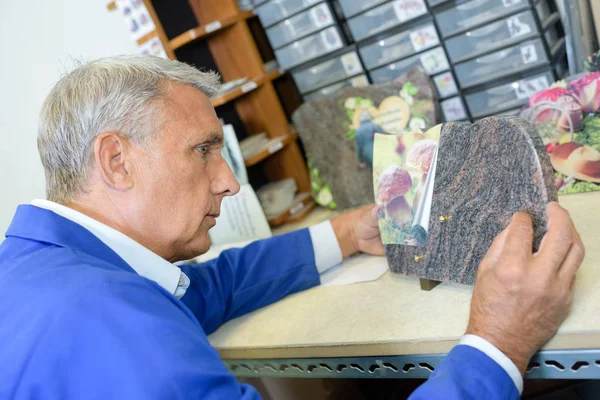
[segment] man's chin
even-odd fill
[[[207,252],[210,248],[210,241],[208,237],[206,237],[206,239],[194,244],[193,249],[195,255],[194,257],[201,255]]]
[[[177,256],[177,261],[185,261],[190,260],[202,255],[207,252],[210,248],[210,241],[207,234],[203,234],[201,238],[196,238],[193,242],[189,242],[185,247],[180,249],[181,251],[178,257]]]

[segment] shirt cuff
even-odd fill
[[[330,221],[328,220],[311,227],[309,229],[310,236],[312,241],[315,259],[315,265],[320,275],[332,267],[342,263],[342,252]]]
[[[513,381],[519,393],[522,394],[523,390],[523,377],[516,366],[508,357],[492,344],[486,340],[478,336],[470,334],[465,334],[459,342],[459,345],[465,345],[470,346],[479,350],[485,354],[494,361],[507,372],[507,373]]]

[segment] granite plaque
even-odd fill
[[[325,207],[343,209],[354,207],[374,202],[372,178],[373,144],[375,133],[399,134],[418,129],[425,130],[437,124],[438,107],[435,98],[435,89],[430,79],[421,68],[416,68],[388,83],[359,88],[345,88],[333,97],[311,101],[303,104],[293,115],[293,121],[306,150],[313,195],[317,203]]]
[[[534,251],[538,248],[546,229],[545,209],[548,202],[557,200],[552,165],[543,143],[536,129],[523,119],[514,117],[488,117],[472,124],[452,122],[442,124],[438,144],[427,239],[424,245],[385,244],[387,258],[393,272],[417,276],[431,280],[473,284],[479,264],[496,236],[508,225],[513,214],[518,211],[528,212],[534,220]]]

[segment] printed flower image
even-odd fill
[[[346,109],[351,110],[355,108],[357,104],[357,99],[355,98],[349,98],[345,100],[344,106]]]
[[[600,71],[598,72],[591,72],[580,78],[573,81],[569,82],[568,89],[571,94],[577,101],[585,113],[600,111]]]
[[[590,71],[569,81],[561,80],[552,84],[550,88],[536,93],[530,96],[528,104],[519,114],[534,124],[542,139],[555,171],[555,186],[560,194],[580,193],[600,190],[600,71],[591,67]],[[600,60],[596,54],[589,58],[588,63],[594,63]]]
[[[329,204],[333,201],[333,197],[330,190],[326,185],[325,187],[321,189],[317,196],[317,203],[324,206],[329,206]]]
[[[411,131],[420,130],[425,130],[427,126],[425,121],[423,118],[415,117],[411,119],[409,123],[409,127]]]
[[[417,245],[424,239],[414,235],[419,231],[414,225],[420,223],[414,219],[418,209],[422,207],[425,185],[434,157],[441,127],[439,125],[425,132],[418,130],[398,135],[376,135],[374,144],[373,177],[376,202],[378,207],[379,223],[383,244],[394,244]]]
[[[313,167],[311,160],[311,156],[312,155],[308,154],[308,160],[307,165],[310,173],[311,189],[311,193],[317,204],[332,209],[336,209],[337,205],[335,201],[329,185],[323,181],[324,180],[320,177],[320,173],[318,169]]]
[[[412,221],[412,210],[407,201],[404,195],[412,188],[412,179],[408,171],[398,165],[390,165],[380,176],[377,182],[377,203],[379,207],[384,210],[385,217],[393,221],[402,228],[407,229],[406,225]]]

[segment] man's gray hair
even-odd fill
[[[156,110],[152,103],[156,99],[169,93],[171,83],[192,85],[212,99],[219,90],[219,76],[213,72],[204,72],[184,63],[152,56],[131,55],[104,58],[81,65],[60,79],[44,102],[41,113],[38,134],[38,149],[45,172],[47,199],[61,203],[71,202],[85,188],[88,174],[93,163],[93,148],[96,137],[103,132],[115,132],[142,145],[153,133],[151,116]]]

